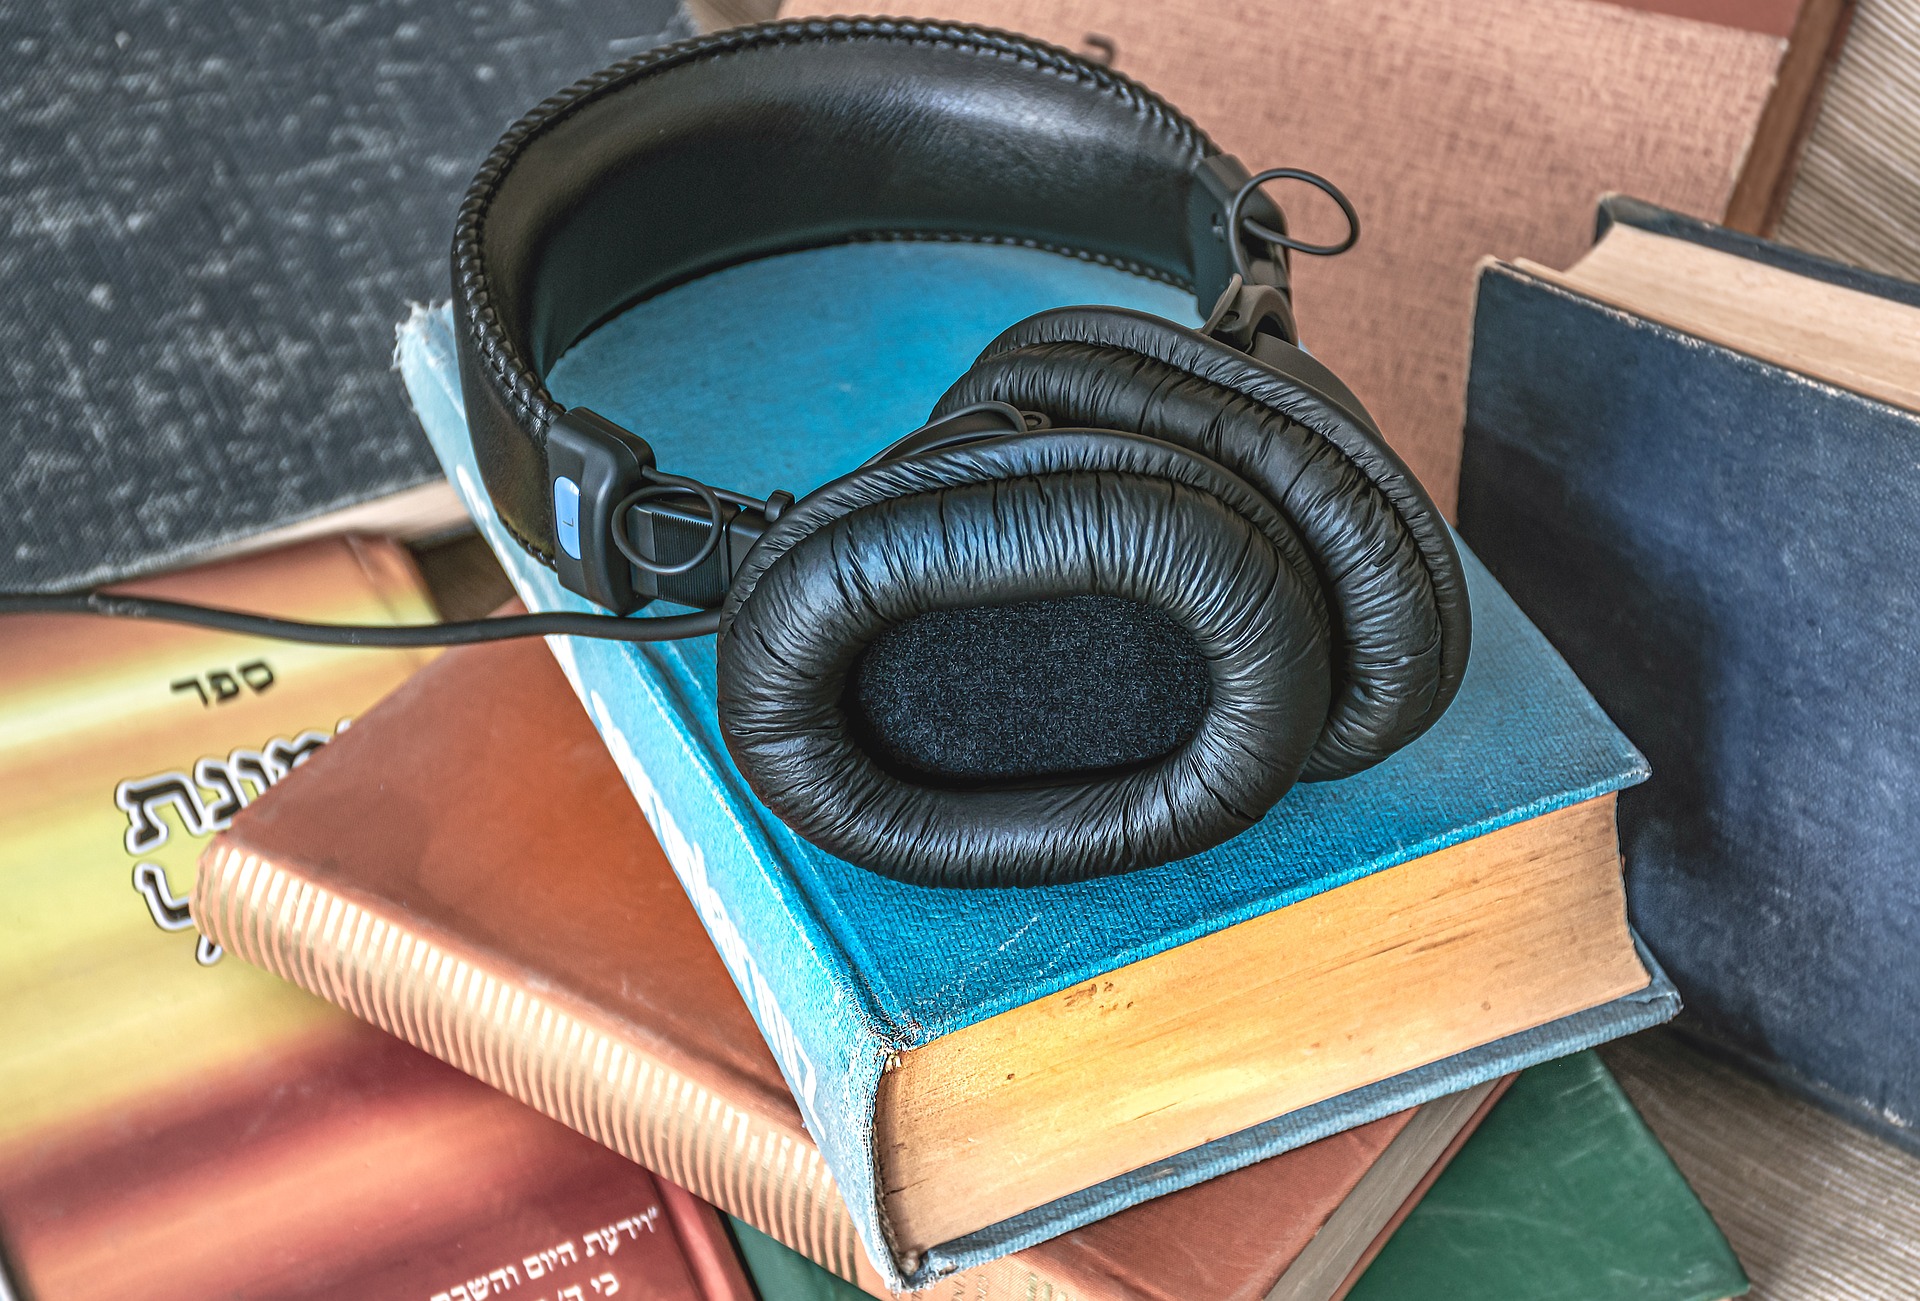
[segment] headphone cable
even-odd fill
[[[720,618],[718,610],[643,619],[559,612],[526,614],[446,623],[409,625],[364,625],[313,623],[160,599],[90,591],[71,593],[0,593],[0,614],[78,614],[168,622],[278,640],[330,646],[399,649],[467,645],[535,636],[564,635],[638,643],[686,639],[716,633]]]

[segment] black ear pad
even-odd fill
[[[813,493],[782,515],[751,551],[723,610],[718,652],[719,723],[731,754],[760,799],[806,839],[851,862],[909,882],[956,887],[1061,883],[1165,862],[1214,846],[1251,825],[1290,787],[1322,728],[1329,702],[1328,621],[1318,579],[1298,537],[1260,493],[1214,462],[1163,442],[1105,431],[1059,430],[980,442],[865,467]],[[1133,753],[1107,751],[1113,720],[1078,696],[1089,688],[1123,716]],[[968,731],[991,728],[1011,759],[969,749]],[[1079,676],[1076,692],[1055,693],[1063,674]],[[1100,648],[1118,642],[1127,652],[1099,661]],[[964,654],[943,653],[956,639],[970,642]]]
[[[1310,781],[1343,777],[1375,764],[1424,732],[1450,704],[1464,675],[1470,639],[1469,603],[1457,551],[1438,511],[1345,386],[1305,352],[1289,356],[1284,371],[1160,317],[1117,308],[1083,307],[1044,312],[1005,331],[939,402],[934,418],[975,402],[995,400],[1043,413],[1056,424],[1132,431],[1191,449],[1223,465],[1263,492],[1299,533],[1324,588],[1333,628],[1333,706],[1302,773]]]

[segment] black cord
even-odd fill
[[[649,482],[620,500],[612,512],[612,539],[618,551],[634,566],[658,576],[674,576],[688,573],[702,565],[715,551],[730,521],[723,510],[716,490],[700,481],[648,469],[645,473]],[[698,496],[707,509],[709,522],[708,532],[704,544],[688,560],[668,565],[640,553],[631,542],[625,522],[629,511],[643,502],[660,497],[687,493]]]
[[[416,625],[355,625],[312,623],[177,602],[99,592],[55,594],[0,594],[0,614],[81,614],[171,622],[272,639],[332,646],[383,648],[419,648],[474,644],[533,636],[563,635],[631,642],[651,642],[685,639],[716,633],[720,619],[717,611],[639,619],[571,613],[538,613],[459,622]]]
[[[1237,191],[1228,208],[1229,247],[1235,271],[1245,279],[1250,279],[1243,236],[1247,231],[1270,244],[1312,256],[1335,256],[1350,250],[1357,242],[1360,232],[1358,216],[1351,202],[1338,187],[1317,173],[1295,168],[1272,168],[1255,174]],[[1333,199],[1349,224],[1345,239],[1333,244],[1319,245],[1304,243],[1244,215],[1245,206],[1255,192],[1267,182],[1280,179],[1298,180],[1313,186]]]

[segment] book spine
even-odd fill
[[[476,955],[462,953],[223,839],[212,844],[202,861],[191,910],[203,932],[242,960],[264,968],[510,1095],[732,1213],[844,1279],[874,1290],[883,1286],[866,1260],[833,1176],[808,1138],[751,1113],[563,1000],[521,986]]]
[[[872,1005],[875,995],[786,869],[791,833],[769,827],[733,771],[716,759],[725,749],[687,699],[699,695],[690,658],[712,651],[673,645],[635,645],[590,639],[548,638],[550,646],[644,813],[781,1069],[872,1260],[880,1263],[890,1286],[904,1286],[918,1259],[895,1260],[880,1199],[873,1122],[879,1080],[898,1037]],[[459,395],[458,368],[445,318],[421,310],[400,332],[397,358],[419,418],[457,490],[529,609],[591,611],[593,607],[565,589],[506,533],[480,486]]]

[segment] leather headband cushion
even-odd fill
[[[719,644],[719,719],[730,752],[761,800],[807,839],[843,859],[906,881],[954,887],[1053,884],[1163,863],[1214,846],[1251,825],[1290,787],[1323,722],[1328,702],[1327,624],[1317,581],[1296,536],[1259,494],[1212,462],[1150,439],[1093,431],[1056,431],[1035,436],[987,441],[861,469],[815,492],[783,516],[754,549],[724,611]],[[1157,610],[1190,636],[1207,668],[1209,692],[1194,735],[1173,753],[1144,766],[1021,785],[933,786],[889,769],[862,741],[845,702],[849,675],[864,649],[919,615],[1090,595],[1120,598]]]
[[[1265,493],[1298,531],[1326,591],[1334,632],[1332,709],[1302,774],[1312,781],[1346,776],[1377,763],[1425,731],[1449,705],[1463,677],[1470,637],[1469,606],[1456,549],[1438,511],[1344,386],[1304,352],[1284,372],[1162,318],[1117,308],[1069,308],[1037,315],[1002,334],[935,407],[935,416],[972,403],[992,399],[1043,412],[1056,423],[1128,430],[1181,445],[1220,463]]]
[[[649,51],[552,96],[509,129],[477,174],[459,213],[452,253],[455,327],[465,406],[482,476],[503,520],[535,555],[551,560],[551,497],[542,453],[555,406],[543,380],[564,350],[628,304],[703,274],[754,258],[864,238],[954,239],[1045,247],[1193,288],[1210,302],[1228,275],[1225,245],[1211,233],[1221,198],[1194,182],[1197,167],[1231,191],[1238,164],[1214,177],[1215,147],[1191,121],[1127,77],[1026,37],[958,24],[882,19],[804,19],[729,30]]]

